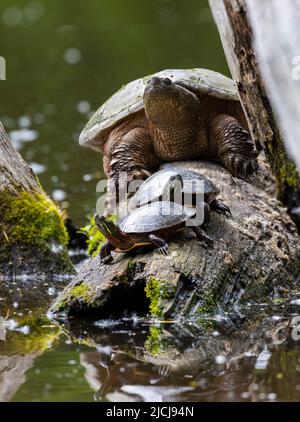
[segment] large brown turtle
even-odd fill
[[[89,146],[103,153],[104,159],[104,170],[110,182],[110,186],[117,185],[120,172],[127,172],[129,182],[134,179],[146,179],[164,161],[170,162],[178,160],[199,159],[218,159],[234,176],[251,174],[257,170],[257,151],[248,131],[248,126],[238,96],[236,86],[232,80],[218,73],[203,69],[194,69],[186,70],[172,69],[162,71],[150,76],[133,81],[124,86],[101,106],[85,127],[80,137],[80,144]]]

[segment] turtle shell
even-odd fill
[[[156,202],[133,210],[130,214],[119,221],[118,225],[121,230],[126,233],[151,233],[160,230],[174,227],[184,222],[195,215],[196,211],[190,208],[182,206],[178,204],[165,201],[160,202]]]
[[[166,188],[169,181],[172,176],[181,175],[183,180],[183,188],[182,192],[186,195],[186,199],[190,201],[192,195],[200,194],[204,193],[204,202],[210,203],[217,195],[219,191],[212,181],[206,177],[196,172],[178,167],[170,167],[158,171],[144,181],[140,188],[130,200],[129,204],[129,208],[132,209],[143,206],[151,202],[158,201],[162,196]],[[200,186],[194,183],[198,181],[203,182]]]
[[[239,101],[237,88],[233,80],[217,72],[205,69],[196,68],[194,69],[172,69],[164,70],[148,76],[130,82],[124,86],[119,90],[102,105],[91,118],[83,130],[80,136],[79,143],[82,145],[88,146],[96,150],[101,151],[105,138],[105,134],[118,123],[133,114],[143,109],[143,96],[145,87],[148,81],[154,76],[165,78],[169,78],[175,82],[181,82],[200,94],[207,94],[218,98]]]

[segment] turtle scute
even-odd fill
[[[196,211],[192,209],[183,206],[179,204],[166,201],[157,202],[135,209],[126,217],[119,222],[119,226],[122,231],[126,233],[141,233],[152,232],[163,229],[172,227],[184,222],[195,215]]]

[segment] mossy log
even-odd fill
[[[300,89],[299,81],[293,78],[293,60],[298,49],[300,33],[298,20],[299,12],[299,3],[294,1],[281,2],[277,0],[270,1],[242,0],[209,0],[210,6],[219,31],[223,47],[232,76],[237,84],[242,105],[253,137],[259,148],[264,150],[268,162],[277,182],[277,196],[287,207],[289,212],[300,229],[300,180],[295,163],[287,154],[286,147],[293,145],[293,152],[300,136],[298,101]]]
[[[0,249],[0,277],[17,277],[26,274],[49,277],[57,275],[75,273],[67,252],[68,236],[61,211],[45,193],[31,169],[12,145],[1,123],[0,124]]]
[[[108,265],[101,264],[99,256],[86,263],[72,282],[59,296],[51,309],[54,317],[59,318],[72,315],[89,315],[99,318],[118,316],[125,312],[137,312],[158,318],[179,319],[185,317],[194,319],[219,307],[232,309],[233,305],[250,300],[262,300],[266,298],[279,296],[299,286],[296,277],[299,272],[299,257],[300,247],[297,229],[281,204],[275,197],[274,182],[263,162],[260,166],[260,173],[249,183],[243,180],[234,178],[222,167],[217,164],[206,162],[182,162],[177,164],[200,172],[211,179],[221,189],[220,198],[231,208],[233,219],[228,219],[213,212],[206,232],[215,240],[213,249],[207,248],[189,233],[178,235],[169,245],[169,256],[163,256],[157,251],[128,255],[115,255],[115,263]]]

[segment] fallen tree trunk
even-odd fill
[[[202,162],[182,162],[177,164],[200,172],[211,179],[221,190],[220,196],[232,211],[233,219],[227,219],[213,212],[207,233],[214,238],[214,249],[208,249],[195,238],[188,239],[181,235],[170,243],[170,252],[168,257],[162,256],[156,250],[145,254],[116,255],[114,264],[102,265],[98,256],[84,265],[78,275],[60,295],[50,310],[56,318],[72,315],[90,315],[100,318],[119,316],[123,313],[133,311],[159,318],[176,318],[185,317],[195,319],[219,307],[232,309],[234,305],[244,301],[275,297],[291,289],[297,288],[296,276],[298,272],[300,246],[296,227],[274,196],[274,181],[269,178],[269,173],[261,162],[262,174],[253,185],[242,180],[233,178],[224,168],[214,163]]]
[[[57,275],[75,273],[68,256],[67,249],[68,237],[60,210],[43,191],[37,179],[30,168],[14,148],[11,143],[1,123],[0,124],[0,227],[0,277],[17,277],[26,274],[50,277]]]
[[[300,179],[295,164],[287,155],[284,141],[293,153],[299,164],[299,142],[300,130],[298,101],[300,90],[300,85],[297,81],[300,59],[296,62],[300,36],[299,23],[300,5],[299,1],[289,0],[283,3],[277,0],[266,1],[256,0],[209,0],[210,6],[219,31],[228,64],[233,78],[237,84],[241,102],[245,112],[253,138],[259,147],[263,149],[277,182],[277,191],[278,197],[287,207],[300,229]],[[295,60],[294,79],[292,64]]]

